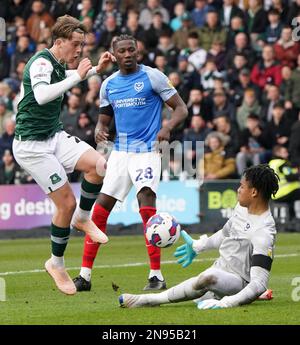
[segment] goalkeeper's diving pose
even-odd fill
[[[269,198],[277,192],[279,179],[274,170],[267,166],[262,164],[246,169],[243,175],[237,192],[238,196],[238,203],[232,215],[223,228],[211,236],[204,235],[198,240],[193,240],[184,230],[181,234],[186,243],[177,248],[174,255],[179,258],[178,263],[185,267],[192,263],[195,256],[204,251],[218,248],[220,256],[211,267],[202,272],[197,276],[191,278],[163,292],[137,295],[123,293],[119,298],[120,306],[129,308],[153,306],[190,300],[195,300],[199,309],[215,309],[233,307],[251,303],[266,291],[272,264],[276,233],[275,223],[269,208]]]

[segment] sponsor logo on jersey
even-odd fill
[[[174,87],[171,81],[168,79],[167,82],[170,87],[170,88],[174,88]]]
[[[138,92],[142,91],[144,87],[144,82],[136,82],[134,85],[134,89]]]

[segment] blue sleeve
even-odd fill
[[[146,67],[146,72],[150,80],[152,87],[155,92],[159,94],[163,101],[165,102],[178,92],[177,91],[172,84],[168,77],[157,69]]]

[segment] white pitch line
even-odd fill
[[[139,263],[118,264],[114,265],[95,265],[94,268],[106,269],[107,268],[122,268],[133,267],[144,266],[150,264],[147,262],[143,262]],[[0,276],[16,275],[23,274],[34,273],[38,273],[45,272],[45,270],[43,269],[33,269],[35,270],[18,271],[4,272],[0,272]],[[279,258],[294,257],[300,256],[300,253],[293,253],[289,254],[281,254],[275,255],[275,258]],[[200,259],[194,259],[193,262],[204,262],[216,260],[218,258],[204,258]],[[174,260],[170,260],[168,261],[162,261],[161,264],[174,264],[178,262]],[[67,270],[78,270],[82,267],[68,267]]]

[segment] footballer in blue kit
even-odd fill
[[[101,191],[94,208],[92,219],[99,229],[105,232],[108,217],[116,202],[124,200],[133,185],[135,188],[141,217],[145,228],[148,219],[156,213],[156,193],[161,174],[161,155],[156,146],[158,143],[170,140],[170,132],[186,118],[188,112],[185,104],[167,77],[159,70],[143,65],[137,65],[137,42],[132,36],[120,35],[113,40],[112,46],[119,70],[106,79],[101,86],[100,95],[100,113],[95,132],[96,143],[106,144],[108,139],[108,127],[114,117],[116,128],[116,138],[114,147],[108,160],[106,173]],[[99,247],[99,243],[95,243],[86,235],[80,275],[73,280],[78,291],[87,291],[91,289],[91,273],[94,261]],[[152,246],[145,237],[150,264],[150,271],[147,284],[143,290],[160,290],[166,288],[166,283],[160,268],[160,248]],[[162,126],[161,112],[165,102],[173,111],[171,118],[166,126]]]

